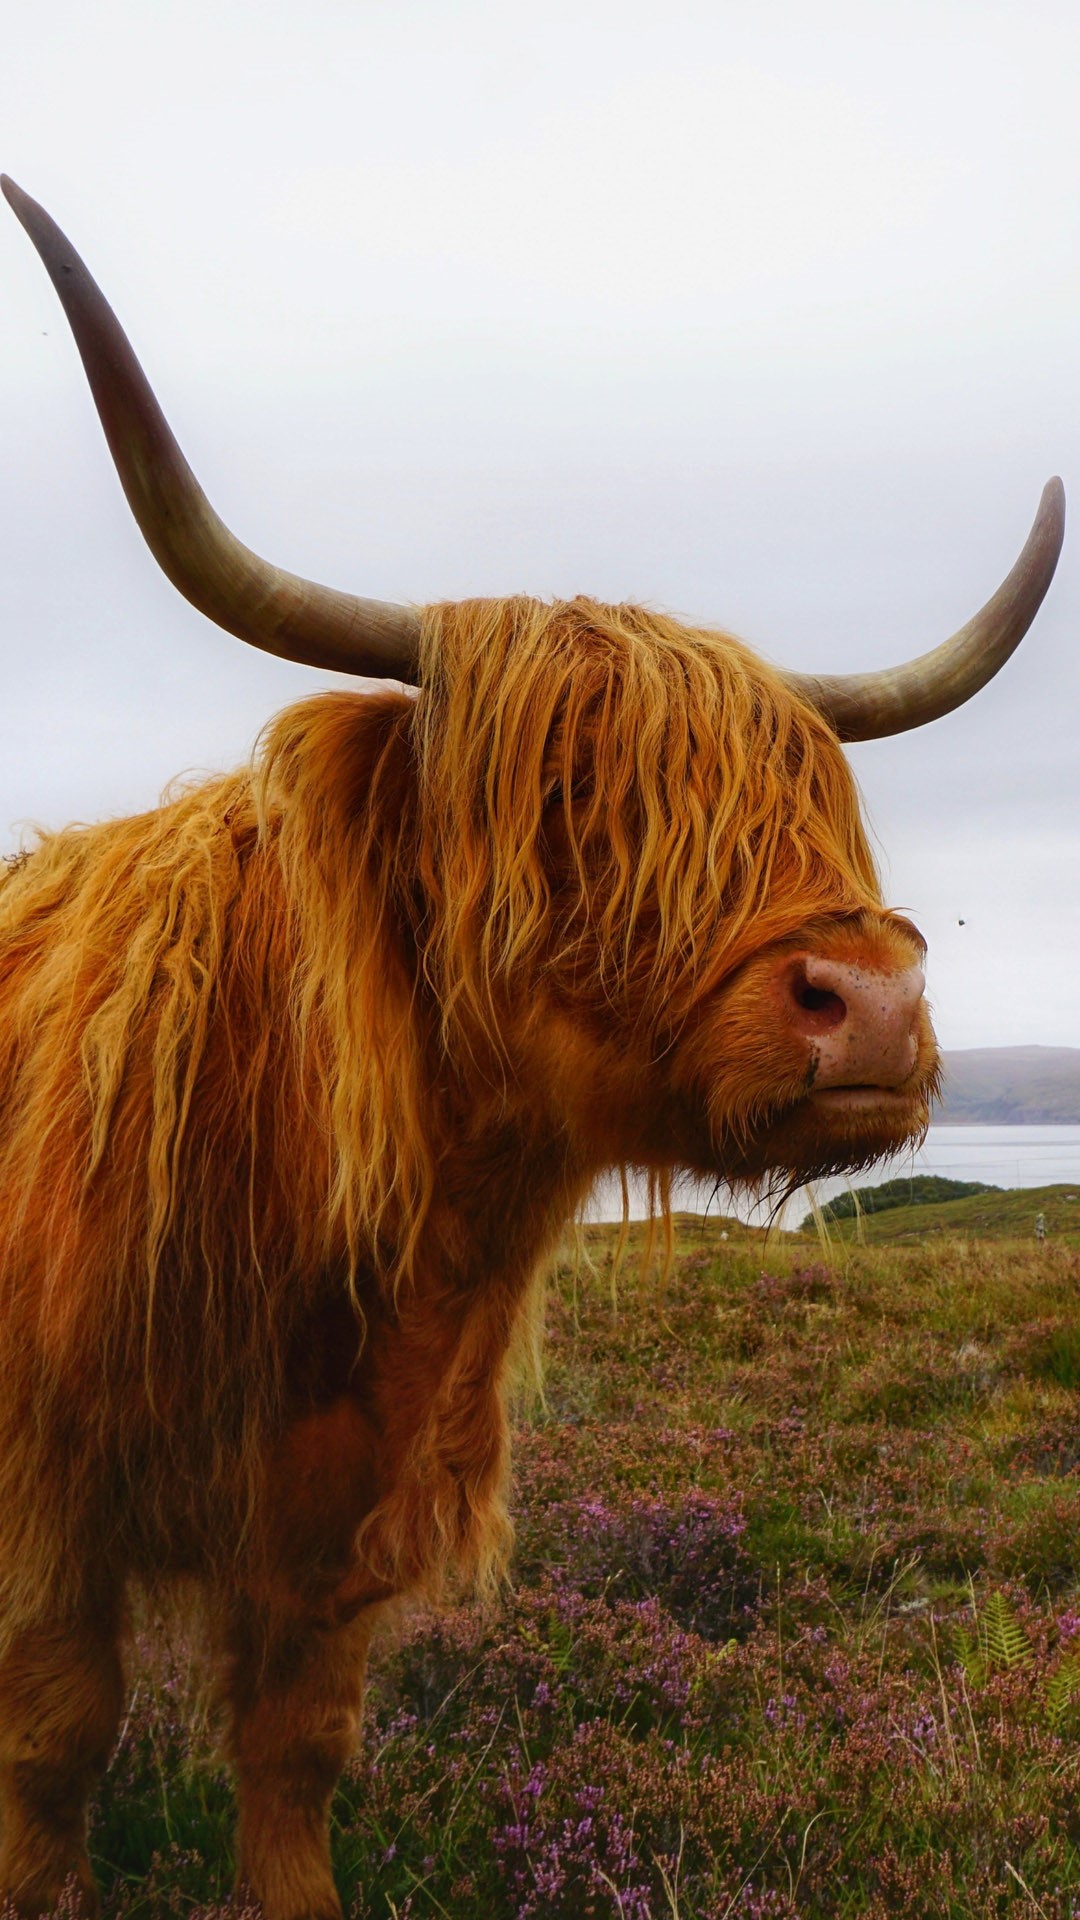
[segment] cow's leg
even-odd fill
[[[114,1741],[122,1704],[123,1684],[115,1618],[44,1624],[11,1635],[0,1658],[0,1906],[7,1897],[20,1915],[35,1916],[49,1912],[66,1882],[76,1879],[86,1913],[97,1911],[97,1900],[86,1851],[86,1803]]]
[[[369,1605],[347,1624],[330,1627],[295,1623],[269,1632],[240,1617],[230,1634],[231,1659],[226,1685],[232,1716],[232,1750],[239,1784],[238,1877],[261,1901],[266,1920],[339,1920],[342,1910],[331,1873],[328,1830],[330,1800],[341,1769],[353,1749],[359,1729],[366,1656],[378,1608]]]

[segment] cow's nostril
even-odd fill
[[[864,1086],[899,1087],[910,1075],[918,1054],[919,1007],[924,981],[917,965],[892,974],[811,952],[791,957],[783,988],[786,1030],[809,1047],[813,1065],[813,1083],[816,1091]]]
[[[837,1021],[843,1018],[846,1011],[845,1004],[840,995],[830,990],[815,987],[804,981],[796,990],[796,998],[800,1006],[809,1011],[832,1013]]]
[[[839,1027],[848,1019],[848,1005],[842,995],[829,986],[813,984],[803,963],[795,968],[790,981],[790,991],[794,1004],[799,1010],[798,1024],[807,1035],[822,1035]]]

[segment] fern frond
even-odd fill
[[[1080,1697],[1080,1650],[1066,1656],[1056,1670],[1046,1679],[1044,1693],[1047,1726],[1053,1733],[1060,1731],[1070,1709]]]
[[[1000,1591],[993,1591],[988,1596],[977,1617],[978,1634],[989,1671],[1007,1671],[1030,1667],[1034,1660],[1034,1651],[1027,1632],[1008,1599]]]
[[[973,1631],[957,1627],[953,1636],[954,1654],[967,1677],[977,1685],[982,1685],[991,1674],[1026,1669],[1034,1663],[1034,1650],[1029,1636],[1010,1601],[1000,1591],[992,1591],[980,1606],[973,1600]],[[1078,1656],[1078,1676],[1080,1676],[1080,1656]]]

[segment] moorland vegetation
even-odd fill
[[[1080,1904],[1080,1257],[1062,1195],[1047,1242],[933,1225],[934,1206],[902,1244],[857,1244],[865,1220],[841,1222],[831,1242],[679,1216],[668,1273],[645,1259],[638,1227],[618,1263],[615,1230],[590,1227],[549,1288],[544,1383],[523,1384],[517,1413],[514,1583],[499,1598],[401,1622],[376,1655],[362,1746],[337,1797],[333,1851],[348,1913],[370,1920],[882,1920],[894,1915],[951,1920],[1077,1920]],[[108,1920],[225,1916],[231,1793],[210,1718],[188,1695],[187,1658],[170,1627],[143,1621],[120,1744],[95,1807],[91,1842]],[[950,1202],[977,1212],[992,1195]]]

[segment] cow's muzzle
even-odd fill
[[[787,957],[782,1000],[784,1015],[793,1033],[803,1039],[809,1048],[808,1090],[815,1095],[868,1092],[899,1088],[909,1081],[918,1061],[920,1032],[925,1024],[924,972],[918,963],[893,971],[880,971],[823,955],[803,953]],[[838,1098],[833,1104],[851,1104],[851,1100]]]

